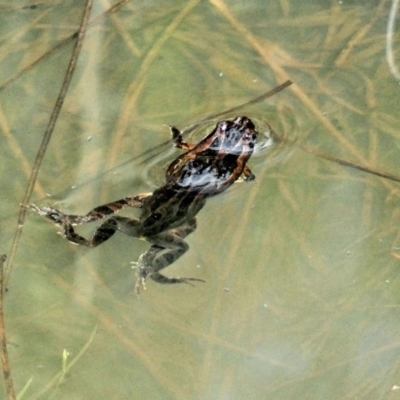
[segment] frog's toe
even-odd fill
[[[42,210],[43,209],[34,204],[22,204],[20,205],[26,208],[34,211],[40,215],[43,215],[44,211]]]
[[[194,278],[174,278],[181,280],[175,283],[179,283],[179,282],[188,284],[194,287],[196,286],[190,282],[192,281],[205,283],[206,281],[202,279]]]
[[[141,288],[142,287],[144,291],[146,288],[145,277],[138,277],[138,278],[135,284],[135,294],[139,296]]]

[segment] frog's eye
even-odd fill
[[[251,136],[250,132],[246,131],[242,137],[243,140],[246,141],[246,142],[251,140],[252,138],[252,134]]]
[[[219,123],[218,124],[218,130],[222,132],[223,133],[225,133],[228,128],[228,123],[227,121],[223,121]]]
[[[245,132],[242,137],[242,142],[246,144],[251,144],[249,145],[253,146],[257,136],[255,132],[253,131],[245,131]]]

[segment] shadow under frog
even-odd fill
[[[160,271],[173,263],[188,250],[189,246],[184,239],[196,229],[196,215],[204,206],[207,198],[219,194],[231,186],[239,177],[244,176],[245,180],[249,181],[255,178],[246,164],[253,152],[258,134],[252,121],[244,116],[219,122],[211,133],[197,144],[188,143],[183,140],[182,133],[174,126],[170,127],[173,145],[187,151],[174,160],[166,170],[164,185],[153,192],[124,198],[95,208],[85,215],[67,215],[56,209],[32,205],[28,206],[41,215],[62,227],[64,237],[72,243],[89,247],[95,247],[106,241],[118,231],[134,237],[143,238],[151,244],[151,248],[138,258],[138,279],[135,286],[137,294],[142,284],[145,288],[145,279],[150,278],[159,283],[167,284],[186,283],[193,281],[204,281],[196,278],[166,277]],[[91,240],[87,239],[75,232],[74,226],[102,219],[106,219],[95,231]],[[125,207],[141,208],[140,218],[136,219],[114,215]]]

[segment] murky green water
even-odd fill
[[[40,169],[31,202],[55,206],[69,213],[84,213],[98,205],[130,195],[151,191],[162,182],[163,168],[180,151],[170,149],[167,123],[183,127],[254,98],[289,78],[295,84],[266,101],[245,108],[238,113],[271,123],[278,132],[295,142],[255,154],[249,163],[257,178],[253,183],[240,183],[226,193],[209,201],[198,217],[198,229],[188,239],[191,250],[167,270],[167,274],[198,277],[207,281],[203,284],[166,287],[149,282],[139,299],[134,294],[135,272],[129,264],[148,248],[148,243],[119,234],[95,250],[73,246],[58,235],[56,227],[28,212],[5,295],[4,311],[12,375],[17,394],[31,380],[22,399],[41,398],[68,399],[400,399],[400,290],[399,184],[304,153],[302,145],[399,177],[399,84],[387,65],[386,30],[392,2],[308,1],[246,2],[241,1],[177,1],[129,2],[89,27],[71,86]],[[30,172],[65,74],[73,46],[71,40],[33,67],[29,65],[78,29],[85,1],[1,3],[0,7],[1,59],[0,79],[1,189],[0,214],[2,243],[0,253],[9,254]],[[113,4],[95,0],[92,21]],[[400,65],[398,34],[393,32],[394,59]],[[69,353],[63,375],[62,362],[64,348]],[[82,230],[90,235],[93,225]]]

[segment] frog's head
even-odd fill
[[[233,154],[238,155],[246,153],[251,154],[254,148],[258,134],[252,121],[246,116],[236,117],[233,121],[222,121],[218,123],[215,129],[214,134],[215,139],[211,147],[211,149],[223,154]]]

